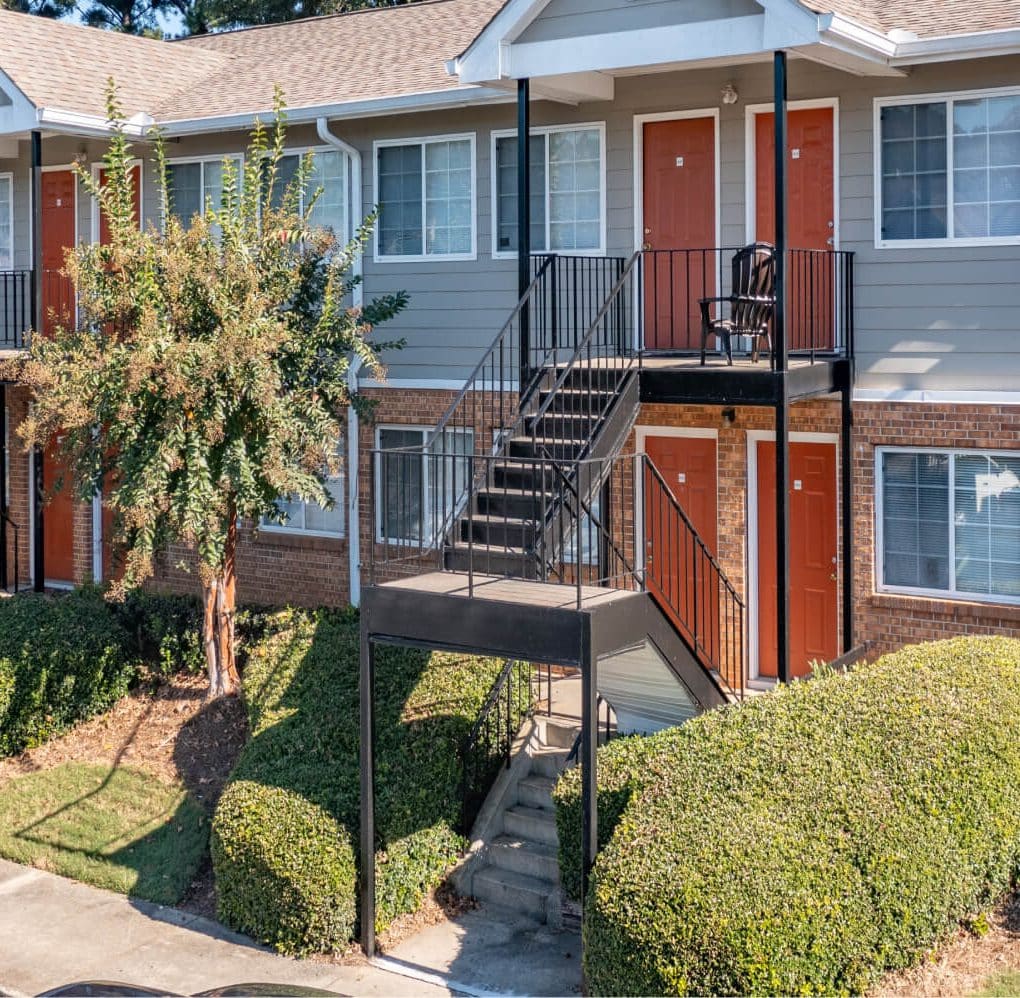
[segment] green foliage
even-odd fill
[[[249,25],[278,23],[300,18],[333,14],[376,7],[398,6],[415,0],[197,0],[196,9],[200,10],[205,23],[218,29],[244,27]]]
[[[911,966],[962,922],[977,915],[1009,887],[1020,859],[1020,642],[1004,639],[960,639],[907,648],[846,676],[832,674],[698,718],[681,728],[606,748],[599,753],[600,776],[615,829],[596,864],[585,914],[586,978],[593,994],[823,994],[861,992],[884,971]],[[579,774],[569,773],[558,789],[564,864],[577,864]]]
[[[346,856],[353,858],[359,818],[359,743],[358,710],[359,626],[355,610],[311,612],[284,611],[268,626],[266,638],[251,648],[243,682],[253,731],[214,819],[214,866],[221,903],[220,915],[227,923],[291,953],[338,949],[350,938],[354,897]],[[377,656],[377,929],[382,930],[396,915],[416,909],[427,892],[436,886],[464,843],[455,830],[459,818],[461,775],[459,749],[502,665],[498,661],[380,646]],[[350,897],[340,905],[336,892],[350,882]],[[294,834],[281,838],[275,826],[286,821]]]
[[[143,660],[162,675],[167,676],[180,672],[198,673],[204,669],[206,663],[201,641],[202,613],[200,601],[194,596],[156,592],[144,589],[133,589],[127,592],[123,600],[112,603],[113,611],[134,640],[137,653]]]
[[[329,814],[294,791],[238,779],[227,786],[217,809],[210,846],[217,881],[219,917],[228,924],[239,927],[282,952],[301,954],[311,951],[335,951],[343,949],[355,930],[356,861],[348,832]]]
[[[98,590],[85,589],[58,596],[23,594],[14,599],[0,601],[0,757],[39,744],[78,721],[106,710],[127,692],[140,666],[126,631],[114,615]]]
[[[34,408],[21,427],[26,443],[47,443],[58,430],[77,496],[88,502],[105,483],[116,539],[126,547],[125,582],[129,587],[151,574],[154,557],[174,541],[196,548],[205,580],[231,573],[236,520],[283,519],[277,500],[289,496],[331,507],[326,479],[337,471],[337,448],[351,399],[346,376],[353,356],[371,372],[379,374],[378,344],[371,340],[372,327],[403,309],[407,296],[398,294],[375,300],[360,312],[350,307],[352,265],[369,235],[368,223],[347,246],[311,222],[319,191],[310,190],[312,157],[304,157],[292,181],[284,183],[280,167],[286,140],[282,98],[278,95],[275,127],[269,132],[257,125],[242,169],[230,158],[223,162],[222,201],[183,221],[173,214],[162,139],[154,134],[157,193],[165,223],[140,231],[135,214],[131,151],[111,80],[108,112],[112,128],[101,187],[86,168],[77,169],[79,182],[98,203],[111,235],[108,244],[78,244],[67,256],[66,269],[77,289],[77,325],[32,338],[29,358],[16,373],[33,391]]]
[[[78,763],[68,763],[9,781],[0,795],[0,857],[40,868],[90,884],[163,904],[180,902],[203,861],[208,837],[208,819],[201,806],[180,787],[171,786],[152,775],[135,770]]]

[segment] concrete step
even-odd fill
[[[540,718],[543,728],[543,743],[548,747],[556,749],[565,749],[569,751],[573,746],[580,731],[580,727],[577,723],[557,721],[553,718]]]
[[[515,805],[505,811],[503,821],[505,834],[536,842],[548,844],[554,846],[558,844],[558,838],[554,814],[550,810],[530,807],[523,805]]]
[[[554,810],[552,792],[557,782],[555,778],[533,775],[529,775],[518,782],[518,803],[530,807],[547,810]]]
[[[547,748],[536,751],[532,756],[530,773],[536,775],[552,778],[558,778],[565,768],[569,749],[565,748]]]
[[[495,838],[488,847],[488,860],[490,865],[504,870],[537,878],[555,884],[559,883],[558,848],[550,844],[531,841],[508,835],[503,835]]]
[[[505,907],[526,915],[545,921],[549,896],[555,889],[555,885],[535,877],[487,865],[474,876],[472,890],[477,899]]]

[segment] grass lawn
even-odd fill
[[[998,973],[990,977],[978,993],[979,998],[1014,998],[1020,994],[1020,971],[1014,970],[1006,970]]]
[[[202,807],[183,790],[149,774],[137,770],[69,762],[51,769],[19,777],[6,783],[0,793],[0,853],[2,857],[100,887],[163,904],[174,904],[184,896],[206,853],[209,820]]]

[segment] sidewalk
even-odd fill
[[[0,992],[34,994],[76,981],[93,980],[117,981],[185,995],[225,985],[258,982],[301,985],[355,996],[450,995],[450,990],[394,974],[365,964],[348,966],[288,959],[275,954],[209,920],[70,881],[54,875],[0,860]]]

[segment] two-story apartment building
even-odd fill
[[[274,82],[287,94],[291,152],[316,151],[319,221],[346,233],[375,206],[380,220],[363,262],[364,296],[406,289],[412,304],[384,333],[407,344],[386,357],[387,379],[356,386],[379,401],[372,426],[351,419],[334,511],[292,502],[287,527],[246,525],[239,569],[242,600],[320,604],[358,600],[362,584],[416,574],[428,563],[442,571],[647,590],[706,668],[732,688],[799,675],[866,638],[884,646],[967,631],[1020,632],[1020,4],[938,0],[912,4],[838,0],[429,0],[425,2],[169,42],[130,38],[0,11],[0,330],[6,349],[19,350],[37,305],[42,328],[75,305],[60,269],[65,246],[102,236],[102,223],[69,169],[76,160],[97,169],[105,143],[104,80],[115,76],[136,142],[140,225],[159,225],[147,131],[156,122],[168,138],[176,209],[187,216],[216,194],[223,156],[242,156],[254,117],[269,119]],[[82,508],[61,495],[36,503],[60,474],[51,457],[26,454],[15,433],[30,400],[16,383],[5,386],[5,548],[9,575],[55,587],[109,576],[103,497]],[[162,580],[188,587],[179,552],[168,552]],[[725,319],[734,324],[732,366],[724,355]],[[681,709],[664,694],[662,723]]]

